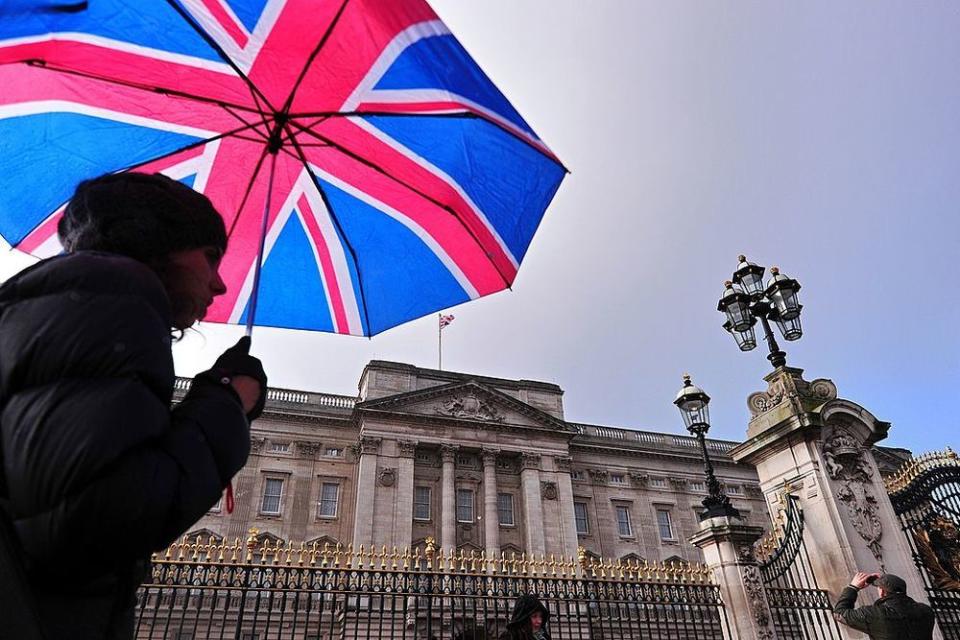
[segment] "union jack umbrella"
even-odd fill
[[[432,312],[509,287],[566,170],[422,0],[95,0],[70,4],[48,0],[6,0],[0,7],[0,233],[10,244],[41,258],[60,252],[55,230],[63,205],[78,181],[109,171],[163,172],[206,194],[224,216],[231,240],[220,270],[230,290],[210,308],[207,320],[369,335]]]

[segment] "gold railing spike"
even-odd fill
[[[500,574],[508,574],[507,566],[508,560],[507,560],[505,552],[501,552],[500,557]]]
[[[588,564],[588,557],[584,546],[578,546],[577,553],[577,560],[580,566],[585,570]]]
[[[396,571],[399,566],[398,562],[400,555],[396,546],[392,546],[392,552],[390,556],[390,566],[391,570]]]
[[[422,566],[421,561],[422,560],[421,555],[420,549],[416,548],[413,553],[411,560],[413,564],[413,568],[416,570],[420,570]]]
[[[410,568],[410,559],[411,555],[409,547],[404,550],[402,557],[402,569],[407,572]]]

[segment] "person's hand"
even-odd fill
[[[262,394],[262,390],[259,382],[252,377],[244,375],[236,375],[231,378],[230,384],[240,398],[245,413],[250,414],[258,403]]]
[[[230,377],[230,385],[236,392],[240,399],[248,419],[252,421],[262,413],[266,401],[267,377],[259,359],[248,354],[251,342],[250,336],[244,336],[236,344],[225,351],[216,361],[213,369]]]
[[[851,580],[850,584],[858,589],[864,589],[866,586],[881,575],[879,573],[857,572]]]

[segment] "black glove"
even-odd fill
[[[252,339],[248,336],[244,336],[233,346],[228,349],[217,359],[211,372],[215,374],[222,379],[240,375],[248,376],[258,381],[260,388],[260,395],[255,405],[247,415],[248,420],[252,421],[262,414],[265,404],[267,392],[267,377],[259,359],[248,354]]]

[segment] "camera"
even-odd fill
[[[877,579],[880,576],[874,575],[870,575],[866,580],[866,584],[869,585],[873,584]]]

